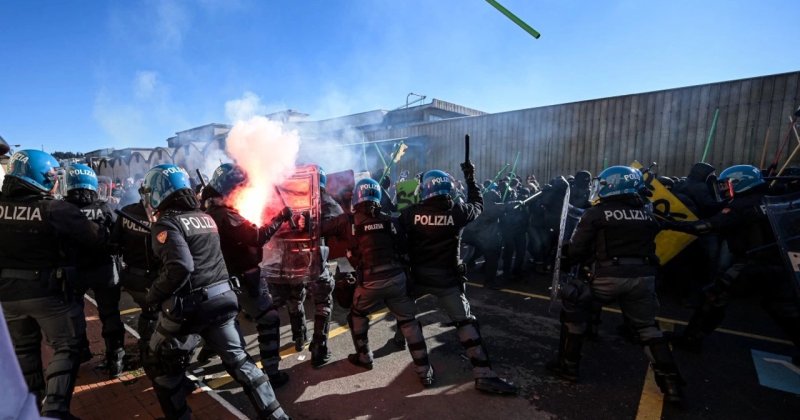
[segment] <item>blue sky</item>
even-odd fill
[[[505,0],[499,1],[543,34],[536,41],[482,0],[376,0],[254,1],[247,0],[147,1],[110,1],[0,0],[0,134],[12,144],[52,150],[87,151],[103,147],[160,146],[175,132],[211,122],[230,123],[225,104],[243,98],[258,98],[257,109],[264,112],[292,108],[319,119],[376,109],[392,109],[404,105],[409,91],[491,112],[497,112],[572,101],[800,70],[800,55],[796,50],[796,1],[677,0],[673,1]]]

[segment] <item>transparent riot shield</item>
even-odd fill
[[[562,283],[561,262],[562,250],[564,242],[570,240],[566,233],[567,221],[569,217],[569,204],[570,190],[569,186],[566,186],[562,205],[559,228],[559,232],[553,271],[553,277],[551,287],[551,300],[550,309],[552,309],[554,303],[558,301],[560,297],[559,294]],[[562,177],[564,184],[568,182]]]
[[[320,226],[321,216],[320,193],[318,170],[316,164],[297,167],[294,174],[278,187],[281,197],[276,197],[277,203],[283,201],[292,211],[295,216],[302,216],[302,221],[295,226],[284,224],[265,246],[261,265],[262,273],[270,282],[295,284],[309,281],[319,276],[322,270],[322,262],[320,246]],[[283,203],[275,208],[275,212],[279,211]]]
[[[355,186],[355,179],[353,170],[340,171],[342,172],[330,173],[327,176],[327,185],[326,189],[333,199],[337,201],[342,208],[346,210],[351,208],[352,193]]]
[[[800,192],[778,196],[764,196],[765,210],[769,219],[776,238],[776,244],[795,281],[795,285],[800,291]]]
[[[98,199],[102,201],[109,201],[110,197],[112,197],[113,183],[110,177],[106,176],[97,176],[98,184],[97,192]]]

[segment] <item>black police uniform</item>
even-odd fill
[[[498,265],[502,247],[499,226],[499,218],[503,215],[504,205],[501,197],[495,190],[487,190],[483,197],[484,208],[476,220],[465,227],[462,233],[464,243],[475,247],[476,252],[472,259],[471,264],[481,253],[485,259],[482,268],[484,283],[487,287],[499,288],[496,280]]]
[[[146,295],[158,274],[159,262],[152,252],[149,228],[151,224],[141,202],[137,202],[124,207],[120,210],[137,221],[144,227],[124,217],[118,217],[112,231],[112,242],[118,247],[118,251],[123,260],[124,265],[120,273],[120,283],[142,310],[138,318],[137,331],[140,337],[139,342],[140,355],[144,354],[154,329],[158,312],[146,304]]]
[[[285,383],[289,376],[278,371],[278,365],[280,361],[279,349],[280,325],[280,317],[275,307],[267,285],[266,278],[262,278],[259,264],[262,260],[263,247],[281,226],[285,218],[281,216],[276,217],[271,223],[260,228],[247,220],[235,209],[224,204],[221,198],[212,198],[207,213],[214,219],[219,231],[221,249],[228,271],[239,279],[243,290],[238,296],[240,305],[255,321],[257,325],[259,349],[263,371],[269,375],[273,386]]]
[[[625,194],[604,198],[595,206],[587,209],[577,225],[568,247],[568,260],[570,264],[594,265],[594,279],[587,284],[585,279],[571,278],[560,291],[563,304],[561,316],[562,327],[558,361],[547,366],[568,379],[577,380],[578,368],[582,339],[588,328],[594,302],[605,304],[617,300],[627,322],[638,333],[638,337],[653,365],[657,383],[670,401],[680,401],[680,379],[668,345],[655,320],[659,306],[655,290],[655,277],[658,265],[654,240],[661,227],[638,194]]]
[[[81,248],[77,250],[77,275],[75,285],[75,306],[73,312],[78,330],[78,335],[83,354],[89,353],[89,345],[86,333],[86,323],[84,311],[85,300],[84,295],[89,289],[93,290],[102,326],[102,334],[106,347],[106,361],[113,377],[121,373],[124,351],[124,327],[119,313],[120,289],[118,273],[113,256],[108,248]],[[77,206],[89,220],[100,224],[108,229],[112,229],[115,221],[115,214],[105,201],[95,200],[88,204],[83,203],[68,196],[66,200]]]
[[[51,417],[64,417],[68,415],[75,377],[79,366],[77,328],[70,314],[72,299],[65,295],[69,261],[63,261],[63,255],[72,253],[71,248],[76,246],[99,247],[107,240],[108,234],[102,227],[89,221],[74,205],[39,194],[6,187],[0,200],[0,293],[0,299],[20,366],[30,390],[38,396],[37,400],[42,402],[42,412]],[[55,352],[43,377],[40,350],[42,335]],[[12,185],[12,177],[6,177],[6,184]]]
[[[380,213],[377,207],[369,207],[369,203],[361,203],[353,215],[343,214],[324,222],[322,226],[322,233],[326,238],[335,237],[349,240],[349,262],[356,268],[358,280],[350,310],[347,318],[355,348],[357,353],[347,356],[352,363],[371,369],[373,362],[373,354],[369,346],[368,332],[369,328],[368,314],[384,303],[396,318],[398,326],[406,340],[417,373],[423,384],[427,386],[433,384],[433,370],[429,362],[427,349],[420,322],[415,318],[416,310],[414,302],[407,293],[407,279],[404,267],[397,258],[399,239],[391,217]]]
[[[217,226],[210,216],[200,211],[179,211],[165,210],[153,227],[151,235],[154,253],[162,261],[161,273],[148,292],[147,300],[149,305],[160,305],[161,310],[145,361],[145,371],[153,382],[155,391],[164,414],[169,418],[189,418],[191,411],[186,403],[185,370],[201,336],[220,358],[228,373],[243,386],[245,392],[257,410],[260,418],[287,418],[276,399],[268,378],[253,362],[242,346],[241,334],[235,322],[238,311],[237,299],[231,287],[227,270],[221,252]]]
[[[512,201],[504,204],[504,213],[500,220],[500,227],[503,244],[503,251],[502,255],[504,280],[507,281],[520,278],[526,257],[527,246],[526,235],[528,227],[529,214],[526,207],[522,206],[519,201]]]
[[[332,313],[334,279],[327,264],[327,247],[322,246],[316,251],[321,253],[320,259],[322,265],[320,275],[315,279],[311,279],[308,285],[315,308],[313,337],[309,348],[311,352],[313,367],[319,367],[327,363],[331,357],[327,344],[329,329],[329,325]],[[301,351],[307,340],[307,333],[305,309],[303,305],[306,297],[306,285],[299,281],[288,280],[284,278],[268,278],[276,307],[287,306],[296,351]],[[320,197],[321,205],[321,218],[323,222],[344,213],[340,205],[322,188]]]
[[[749,290],[747,286],[757,284],[753,289],[763,296],[763,306],[780,327],[786,332],[795,345],[797,351],[800,347],[800,303],[792,277],[783,264],[762,200],[768,189],[765,184],[736,195],[718,214],[704,220],[692,222],[668,222],[665,227],[694,234],[719,233],[726,242],[733,257],[733,265],[715,279],[706,289],[704,302],[694,313],[682,337],[677,343],[691,350],[699,350],[702,339],[709,334],[721,324],[732,290]],[[800,352],[794,359],[800,361]]]
[[[516,388],[499,379],[492,369],[488,355],[481,338],[477,320],[471,313],[468,301],[465,294],[465,282],[463,266],[460,260],[460,235],[463,228],[481,214],[483,203],[479,190],[470,171],[466,174],[468,201],[464,203],[455,203],[447,196],[435,196],[406,208],[401,213],[399,220],[399,228],[406,237],[415,294],[420,296],[426,294],[435,295],[457,329],[459,340],[471,361],[477,388],[482,391],[505,393],[516,393]]]

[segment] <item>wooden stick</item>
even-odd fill
[[[798,142],[798,144],[793,151],[789,156],[784,164],[775,176],[779,177],[786,168],[791,162],[800,149],[800,136],[796,130],[794,130],[795,137]],[[770,186],[774,185],[777,180],[773,180],[770,184]]]

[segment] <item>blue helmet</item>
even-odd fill
[[[748,190],[765,183],[761,172],[757,167],[750,165],[734,165],[721,172],[717,180],[721,184],[731,197],[735,194],[741,193]]]
[[[42,151],[29,149],[19,151],[13,154],[9,161],[8,172],[6,176],[14,177],[31,187],[42,192],[48,192],[52,190],[56,180],[56,172],[55,168],[59,167],[59,163],[54,157],[47,153]]]
[[[421,198],[423,201],[436,196],[445,195],[450,195],[453,189],[453,184],[450,175],[443,171],[439,170],[431,170],[424,173],[421,184]]]
[[[595,180],[594,191],[593,195],[596,195],[600,199],[618,195],[633,194],[637,194],[644,186],[642,175],[640,171],[631,167],[625,166],[611,166],[601,172]]]
[[[68,167],[66,175],[66,183],[67,191],[78,189],[84,189],[94,191],[96,192],[98,188],[98,179],[94,170],[85,164],[73,164]]]
[[[370,178],[366,178],[357,182],[354,188],[352,200],[352,205],[355,206],[364,202],[370,201],[380,205],[382,193],[380,185],[374,180]]]
[[[157,209],[168,198],[174,193],[183,189],[191,189],[189,177],[184,169],[174,164],[162,164],[152,168],[146,173],[140,189],[140,193],[143,203],[146,208]]]
[[[318,170],[319,180],[319,187],[322,189],[326,189],[327,178],[327,174],[321,166],[317,166]]]
[[[248,178],[247,175],[240,166],[230,163],[226,163],[219,166],[214,172],[211,179],[208,184],[212,188],[217,192],[224,197],[229,195],[238,187],[246,183]]]

